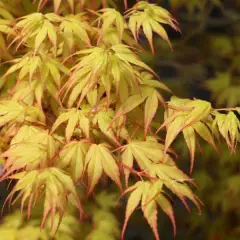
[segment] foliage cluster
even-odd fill
[[[240,112],[239,108],[223,109],[214,109],[210,102],[197,99],[179,98],[173,95],[168,102],[164,99],[173,92],[160,81],[156,73],[139,58],[141,35],[145,36],[154,54],[153,37],[156,33],[171,46],[167,33],[163,27],[168,25],[179,32],[178,24],[167,10],[155,4],[140,0],[131,8],[124,2],[126,10],[123,14],[116,9],[115,1],[37,1],[33,4],[27,0],[9,2],[2,0],[0,4],[0,47],[2,63],[1,67],[0,98],[0,150],[3,166],[1,181],[8,179],[15,182],[7,200],[10,205],[19,204],[20,209],[29,217],[38,201],[42,201],[42,221],[34,221],[34,232],[36,225],[42,228],[50,221],[49,229],[59,230],[57,234],[61,234],[61,228],[67,206],[71,205],[79,209],[81,220],[87,219],[86,206],[92,193],[100,189],[100,182],[109,189],[108,178],[112,180],[121,192],[120,197],[128,195],[125,220],[123,225],[122,239],[131,215],[140,204],[144,216],[151,227],[156,239],[159,239],[157,224],[158,206],[169,217],[173,225],[174,235],[176,231],[175,219],[169,193],[176,195],[189,211],[188,200],[192,201],[200,211],[201,202],[188,185],[194,183],[192,178],[179,169],[175,161],[178,156],[171,147],[177,136],[182,133],[190,153],[190,173],[194,167],[195,150],[201,137],[218,152],[216,140],[223,139],[233,154],[240,139],[240,123],[236,113]],[[89,238],[100,239],[105,230],[104,226],[116,222],[113,220],[96,229]],[[106,217],[99,213],[98,217],[92,216],[93,222]],[[112,229],[113,240],[119,234],[113,225]],[[25,227],[21,221],[16,231],[24,231]],[[47,239],[39,235],[34,239]],[[159,117],[160,108],[165,112]],[[66,222],[76,220],[65,218]],[[105,216],[111,220],[111,214]],[[14,11],[19,7],[19,12]]]

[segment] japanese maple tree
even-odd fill
[[[190,153],[190,174],[194,166],[194,155],[200,137],[218,151],[215,140],[222,138],[233,153],[239,140],[240,123],[235,113],[240,109],[214,109],[210,102],[197,99],[184,99],[176,97],[171,91],[158,77],[154,71],[141,60],[138,54],[141,49],[139,37],[144,35],[149,42],[150,50],[154,53],[153,36],[158,35],[172,47],[164,26],[168,25],[179,32],[178,24],[168,11],[158,5],[144,1],[138,1],[130,8],[126,1],[121,2],[126,12],[118,11],[115,1],[56,0],[24,1],[9,1],[0,0],[0,49],[3,72],[0,81],[0,150],[3,167],[0,180],[17,180],[7,199],[11,205],[19,201],[22,213],[26,209],[28,217],[39,198],[43,201],[41,228],[50,217],[52,229],[56,220],[60,225],[68,204],[79,208],[81,220],[86,218],[84,206],[97,187],[101,189],[100,182],[112,181],[119,189],[119,198],[128,194],[125,219],[122,230],[122,239],[131,214],[140,206],[147,221],[151,227],[156,239],[160,239],[157,226],[157,218],[158,208],[162,209],[171,220],[175,235],[176,227],[173,209],[167,192],[175,194],[189,210],[187,199],[191,200],[200,211],[202,202],[193,193],[189,185],[194,183],[192,178],[179,169],[175,161],[178,156],[171,147],[178,135],[182,133]],[[161,120],[157,113],[160,108],[165,110]],[[173,95],[169,101],[165,100],[165,93]],[[81,186],[81,194],[76,190]]]

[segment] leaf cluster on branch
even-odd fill
[[[69,203],[79,209],[81,217],[85,217],[83,204],[80,200],[76,189],[79,184],[85,188],[83,193],[86,198],[108,177],[118,186],[123,195],[131,192],[127,203],[125,220],[122,233],[122,239],[129,218],[139,204],[156,238],[159,239],[157,227],[157,205],[170,217],[176,232],[173,209],[168,196],[169,191],[176,195],[189,210],[187,199],[191,200],[200,210],[201,201],[193,193],[188,184],[194,181],[179,169],[175,161],[178,156],[170,146],[181,132],[191,153],[191,172],[193,168],[195,148],[198,144],[197,135],[218,150],[214,140],[222,136],[233,153],[239,139],[240,122],[234,112],[237,108],[224,114],[212,108],[211,103],[196,99],[181,99],[173,96],[169,101],[165,101],[163,94],[172,92],[158,78],[155,72],[142,61],[137,54],[140,49],[138,40],[141,34],[145,35],[153,52],[153,34],[156,33],[170,44],[164,25],[169,25],[178,31],[177,23],[168,11],[159,6],[143,1],[139,1],[123,15],[114,8],[107,7],[107,1],[100,3],[93,1],[88,6],[88,1],[79,1],[75,6],[75,1],[58,1],[38,1],[38,11],[16,18],[13,12],[6,10],[0,12],[0,32],[3,44],[1,44],[2,58],[7,68],[1,77],[0,106],[0,122],[1,142],[6,141],[0,149],[1,156],[4,160],[4,165],[0,180],[15,179],[16,183],[7,199],[12,205],[20,199],[22,212],[27,204],[28,217],[39,198],[44,199],[42,225],[50,216],[52,228],[58,213],[60,223]],[[163,108],[165,112],[163,123],[157,118],[158,108]],[[134,179],[133,176],[138,178],[132,186],[128,186],[129,178]],[[166,130],[162,137],[157,133],[161,130]],[[1,5],[5,6],[5,1],[1,1]]]

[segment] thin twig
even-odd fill
[[[237,108],[223,108],[215,109],[213,110],[220,111],[240,111],[240,107],[235,107]]]

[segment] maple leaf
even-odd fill
[[[137,162],[141,170],[143,170],[146,172],[147,176],[155,177],[156,176],[155,167],[157,167],[157,164],[168,160],[168,161],[173,162],[168,154],[165,160],[163,160],[164,146],[164,145],[152,140],[143,141],[135,140],[130,140],[129,143],[121,148],[122,154],[121,158],[122,160],[123,166],[125,166],[124,171],[126,185],[128,185],[128,180],[130,172],[130,168],[131,170],[133,166],[133,160],[135,159]],[[173,153],[170,149],[169,151]],[[156,165],[153,164],[156,163]]]
[[[66,140],[69,142],[74,132],[74,130],[78,125],[88,139],[89,137],[90,123],[89,119],[85,116],[84,112],[75,108],[71,109],[69,109],[65,112],[61,113],[60,115],[54,123],[51,131],[52,133],[63,123],[67,121],[69,121],[68,122],[65,133]]]
[[[10,175],[14,172],[24,169],[28,171],[31,170],[49,166],[49,161],[55,156],[58,150],[59,145],[55,138],[48,134],[48,131],[40,129],[35,127],[23,126],[19,130],[16,134],[11,141],[9,149],[3,152],[1,156],[7,159],[4,166],[3,170],[4,174],[1,179],[3,179]]]
[[[0,104],[0,126],[2,126],[12,121],[19,122],[23,122],[25,118],[25,110],[23,106],[19,103],[15,101],[9,100],[5,101],[1,101]]]
[[[85,160],[85,158],[89,148],[89,143],[86,141],[82,140],[80,141],[72,141],[66,145],[62,148],[59,154],[59,158],[57,159],[56,166],[62,169],[65,169],[66,167],[70,167],[70,169],[71,175],[75,182],[79,180],[82,176],[84,172]]]
[[[120,144],[118,140],[117,141],[116,133],[116,129],[113,128],[115,127],[109,128],[109,126],[113,119],[114,115],[114,111],[109,109],[108,111],[100,111],[94,116],[93,121],[94,124],[98,123],[98,126],[103,134],[113,141],[116,145],[120,146]]]
[[[131,192],[130,197],[129,195],[128,202],[126,208],[126,212],[125,219],[122,231],[122,240],[124,235],[125,230],[130,217],[134,211],[138,206],[141,202],[141,208],[145,217],[152,229],[156,239],[160,239],[158,232],[157,223],[157,205],[168,215],[172,222],[174,229],[174,236],[176,232],[176,226],[175,222],[174,215],[171,205],[168,200],[164,196],[162,188],[163,186],[162,181],[158,181],[153,183],[148,181],[139,181],[132,186],[125,190],[124,194]]]
[[[95,29],[96,33],[94,40],[95,41],[97,42],[98,40],[100,41],[99,44],[100,45],[110,46],[119,44],[123,43],[134,48],[141,48],[139,44],[132,38],[131,33],[127,31],[123,31],[123,33],[121,39],[119,37],[119,31],[115,28],[117,27],[108,27],[103,33],[102,30],[97,28]]]
[[[92,192],[95,186],[98,182],[103,173],[103,172],[108,176],[118,185],[120,189],[122,189],[121,185],[120,178],[119,168],[114,157],[111,153],[109,149],[110,147],[106,144],[100,143],[102,144],[92,144],[86,156],[85,163],[87,170],[89,182],[89,194]]]
[[[237,142],[239,138],[240,128],[240,122],[236,115],[235,116],[234,112],[231,111],[227,114],[223,114],[216,112],[215,114],[215,118],[212,124],[213,129],[218,130],[224,139],[225,139],[228,146],[231,150],[232,154],[234,152],[237,145]]]
[[[86,15],[78,13],[80,14],[72,15],[72,14],[65,16],[62,22],[59,27],[61,34],[63,37],[64,41],[64,45],[66,45],[70,51],[71,50],[72,50],[74,46],[79,40],[85,44],[85,45],[90,46],[90,42],[89,33],[91,30],[91,28],[87,22],[86,21],[85,16]]]
[[[162,26],[162,24],[167,24],[169,25],[176,30],[179,31],[176,20],[172,17],[168,11],[155,4],[150,4],[144,1],[139,1],[139,2],[130,9],[129,9],[127,14],[125,17],[129,18],[129,20],[128,25],[136,41],[137,41],[139,34],[140,28],[142,27],[144,33],[147,38],[151,48],[151,49],[154,54],[153,39],[153,32],[155,32],[165,40],[171,46],[168,36],[165,30]]]
[[[46,53],[40,52],[37,54],[32,53],[34,52],[29,51],[28,53],[19,58],[10,61],[15,64],[11,66],[1,78],[2,79],[14,73],[20,71],[17,77],[17,81],[15,85],[12,90],[14,92],[18,86],[20,82],[27,78],[27,80],[29,83],[29,88],[35,86],[34,91],[35,98],[41,108],[43,94],[45,89],[56,99],[58,99],[58,95],[57,92],[60,87],[61,83],[61,73],[68,74],[68,69],[63,65],[59,63],[56,59],[52,58],[48,55]]]
[[[75,187],[71,178],[59,169],[55,168],[49,168],[42,170],[35,170],[28,172],[21,172],[11,176],[10,178],[18,180],[16,184],[6,200],[13,204],[15,203],[17,199],[22,198],[21,203],[21,211],[22,213],[25,204],[28,200],[28,219],[31,214],[31,209],[35,204],[39,196],[44,195],[44,209],[42,222],[40,227],[43,227],[47,217],[50,213],[51,219],[51,228],[53,228],[55,215],[59,212],[60,218],[58,224],[58,228],[65,213],[66,204],[70,200],[69,196],[73,196],[73,198],[77,204],[80,212],[83,215],[83,211],[79,200],[77,194]],[[16,199],[12,200],[13,196]],[[16,192],[17,196],[15,197]]]
[[[119,34],[119,39],[121,40],[123,36],[124,29],[126,24],[124,19],[120,12],[112,8],[104,8],[100,10],[96,13],[96,14],[100,13],[101,15],[94,21],[98,23],[98,26],[101,25],[101,33],[98,40],[102,39],[101,38],[109,27],[115,26]]]
[[[183,132],[184,137],[190,152],[191,157],[191,161],[190,172],[192,171],[194,162],[194,157],[196,141],[195,132],[202,138],[213,146],[213,147],[217,152],[217,148],[214,142],[211,132],[211,127],[208,123],[209,118],[212,110],[211,104],[209,102],[198,100],[180,99],[176,97],[172,97],[168,104],[168,108],[165,113],[165,120],[163,124],[158,128],[157,132],[161,130],[164,127],[166,127],[167,131],[165,142],[165,146],[164,155],[172,143],[181,132]]]
[[[2,100],[4,101],[0,101],[0,126],[4,126],[2,125],[17,123],[22,124],[25,122],[38,123],[44,125],[45,123],[45,117],[43,113],[39,108],[32,106],[28,106],[22,103],[12,100]]]
[[[41,13],[33,13],[26,16],[21,17],[14,27],[13,29],[17,34],[17,35],[11,44],[11,45],[15,42],[19,40],[20,40],[19,44],[17,46],[18,49],[22,44],[26,42],[30,39],[34,39],[35,44],[34,45],[34,52],[36,53],[44,41],[48,38],[52,44],[55,50],[55,54],[56,54],[57,46],[57,32],[56,28],[54,24],[61,22],[62,18],[59,16],[53,13],[49,13],[44,15]]]
[[[69,96],[68,105],[71,106],[75,102],[79,95],[78,107],[86,96],[88,92],[96,87],[96,85],[101,83],[104,86],[107,96],[110,97],[111,88],[115,87],[117,95],[121,89],[120,90],[121,83],[121,78],[123,78],[122,82],[123,81],[127,81],[127,88],[131,86],[137,86],[138,82],[138,77],[134,74],[136,67],[152,72],[154,71],[141,61],[138,58],[134,52],[127,46],[123,44],[118,44],[110,47],[111,48],[97,47],[93,47],[88,49],[80,50],[74,54],[80,56],[79,62],[71,69],[72,73],[71,76],[64,86],[62,87],[61,92],[65,92],[63,98],[64,100],[70,90],[71,92]]]

